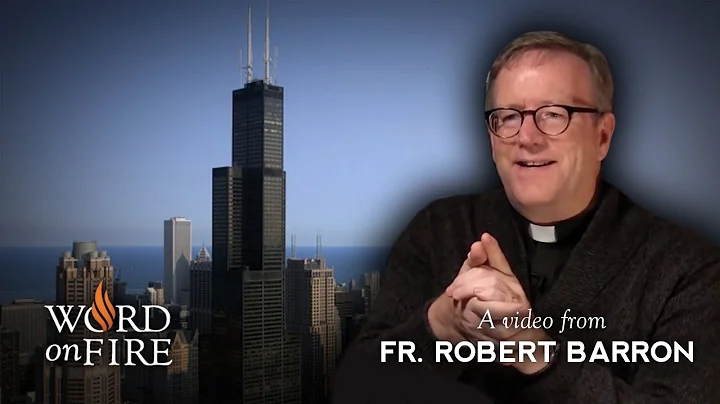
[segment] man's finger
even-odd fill
[[[496,301],[523,302],[527,301],[525,292],[520,285],[512,282],[498,281],[494,280],[499,276],[507,280],[507,276],[499,273],[496,269],[486,266],[483,274],[477,278],[473,279],[465,279],[465,282],[459,283],[454,283],[446,288],[444,295],[458,301],[466,300],[475,297],[483,301]],[[497,290],[500,296],[489,290]]]
[[[495,296],[495,294],[489,292],[496,291],[498,294],[497,300],[505,300],[501,296],[507,293],[511,297],[511,290],[503,285],[498,285],[496,286],[492,280],[481,277],[473,281],[464,283],[459,285],[452,290],[451,297],[455,300],[466,300],[474,297],[478,297],[477,294],[483,290],[491,291],[482,295],[485,296]],[[488,271],[493,271],[495,270],[489,269]]]
[[[478,299],[470,299],[464,308],[470,311],[481,318],[489,311],[490,315],[494,322],[497,322],[496,326],[502,323],[502,319],[505,317],[515,316],[519,312],[528,311],[522,304],[513,302],[493,301],[482,301]]]
[[[516,294],[510,286],[506,284],[507,278],[501,275],[493,268],[486,266],[474,268],[472,270],[458,276],[452,284],[448,287],[447,291],[449,296],[456,300],[465,300],[473,297],[477,297],[478,289],[494,289],[503,294],[507,295],[506,299],[512,299]]]
[[[453,290],[461,285],[472,283],[477,283],[479,279],[489,276],[493,276],[493,274],[497,274],[498,271],[486,265],[482,265],[484,266],[473,267],[461,273],[459,273],[447,288],[446,291],[450,294]]]
[[[488,258],[488,265],[494,268],[504,274],[510,276],[515,277],[515,275],[510,267],[508,262],[497,241],[493,236],[488,233],[484,233],[481,237],[481,241],[482,243]]]
[[[452,297],[455,290],[462,285],[473,284],[477,282],[479,278],[484,274],[480,273],[483,271],[493,270],[494,269],[486,268],[482,271],[481,268],[470,268],[456,276],[452,283],[446,288],[446,294],[451,297]]]
[[[459,274],[466,272],[472,268],[480,266],[487,263],[487,255],[484,248],[479,240],[472,244],[465,260],[458,273]]]
[[[484,248],[481,242],[477,241],[472,244],[466,258],[458,272],[458,276],[459,276],[475,267],[478,267],[487,263],[487,255]],[[448,296],[452,294],[453,285],[451,285],[446,288],[446,293]]]
[[[488,287],[481,286],[473,289],[474,296],[481,301],[490,302],[492,301],[497,302],[516,302],[520,300],[512,290],[505,284],[501,284],[496,286]]]
[[[446,294],[456,300],[462,300],[474,297],[481,298],[477,294],[477,288],[492,288],[496,289],[503,294],[507,295],[505,299],[511,299],[519,300],[521,298],[512,286],[507,284],[508,278],[494,268],[486,266],[476,267],[457,276],[453,282],[446,289]],[[489,297],[480,300],[492,300]]]
[[[470,252],[468,255],[468,261],[471,267],[478,267],[487,264],[488,256],[485,247],[481,241],[477,241],[471,245]]]

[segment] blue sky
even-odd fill
[[[677,132],[696,133],[709,126],[717,107],[718,82],[710,66],[720,55],[696,39],[712,37],[716,24],[709,16],[710,3],[685,1],[682,9],[625,8],[534,2],[415,1],[405,6],[378,1],[274,1],[271,6],[271,40],[279,49],[277,82],[286,88],[285,160],[288,182],[287,233],[297,235],[299,245],[312,245],[320,232],[326,245],[385,245],[408,217],[434,196],[462,191],[469,184],[481,186],[491,171],[485,133],[470,124],[470,87],[487,73],[475,61],[491,59],[508,34],[519,27],[561,29],[565,26],[584,26],[607,46],[619,79],[619,99],[626,109],[618,128],[623,133],[642,133],[619,141],[613,173],[628,185],[653,185],[657,190],[686,183],[686,178],[658,162],[670,159],[696,173],[715,161],[707,145],[678,154]],[[245,52],[247,7],[253,5],[255,72],[261,72],[265,1],[159,1],[95,2],[8,1],[0,5],[0,223],[0,245],[67,245],[74,239],[95,239],[104,245],[161,245],[163,221],[172,216],[185,216],[193,220],[195,244],[211,240],[211,169],[230,163],[231,121],[231,91],[241,86],[239,51]],[[672,97],[702,98],[680,125]],[[695,210],[695,200],[674,196],[673,202]]]

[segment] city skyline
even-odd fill
[[[55,130],[62,135],[74,128],[77,133],[44,141],[31,166],[17,160],[28,147],[16,139],[0,161],[0,175],[13,170],[24,174],[0,178],[0,185],[14,190],[0,208],[0,244],[60,244],[53,285],[58,303],[89,305],[106,284],[106,303],[138,307],[157,304],[167,307],[172,367],[151,370],[142,366],[104,366],[86,369],[79,362],[48,366],[38,349],[33,353],[20,339],[48,331],[35,313],[42,302],[18,301],[0,307],[0,343],[4,358],[2,394],[31,402],[84,402],[85,396],[103,402],[268,403],[327,403],[338,357],[363,324],[380,290],[380,262],[339,285],[334,264],[322,255],[322,245],[388,246],[405,221],[437,194],[465,192],[491,180],[492,165],[488,151],[472,129],[466,114],[479,106],[467,99],[473,84],[457,71],[474,69],[472,62],[460,67],[459,57],[471,58],[469,7],[419,3],[415,11],[391,7],[375,14],[357,4],[313,9],[291,2],[273,6],[271,44],[279,44],[279,71],[268,80],[268,31],[263,35],[266,2],[258,0],[209,9],[186,5],[161,13],[151,5],[145,15],[120,7],[119,16],[82,22],[53,51],[73,50],[85,56],[84,65],[50,53],[45,69],[62,64],[51,85],[29,73],[24,75],[0,53],[3,95],[21,96],[0,114],[0,132],[30,135],[29,145]],[[662,141],[678,128],[660,118],[649,123],[660,146],[643,155],[631,149],[647,149],[644,138],[619,137],[622,147],[614,155],[633,157],[611,166],[631,185],[649,171],[669,182],[694,175],[692,165],[681,160],[705,162],[707,141],[695,155]],[[114,245],[163,245],[142,258],[161,271],[162,282],[150,271],[137,271],[145,287],[139,292],[128,287],[112,249]],[[702,114],[705,104],[686,107],[655,101],[622,114],[621,134],[649,124],[634,116],[639,108],[673,108],[674,115],[694,109]],[[18,22],[10,23],[10,33],[43,31],[43,38],[73,20],[62,13],[58,20],[21,29]],[[38,289],[45,267],[33,261],[18,269],[14,262],[4,264]],[[471,28],[496,29],[500,6],[481,8]],[[247,68],[248,5],[253,5],[253,76]],[[673,94],[701,87],[691,77],[662,87]],[[668,155],[688,170],[679,176],[664,165],[645,164]],[[307,51],[328,58],[330,72],[310,69]],[[674,78],[676,66],[662,65],[642,79]],[[81,328],[77,334],[47,334],[46,345],[54,338],[77,342],[91,334]],[[296,246],[311,246],[313,237],[317,257],[296,256]],[[26,63],[43,51],[8,51]],[[654,97],[642,84],[627,84],[644,100]],[[637,48],[644,58],[669,46]],[[245,56],[233,64],[227,52],[234,48]],[[135,23],[125,37],[117,27],[130,21]],[[32,203],[21,204],[15,194],[31,197]],[[621,83],[628,66],[621,63],[618,76]],[[336,37],[323,32],[328,26],[338,29]],[[458,73],[447,77],[450,60]],[[146,312],[148,322],[165,321]],[[691,118],[675,125],[697,125]],[[35,322],[19,322],[22,313]],[[363,39],[346,43],[354,33]],[[647,187],[634,190],[648,197]],[[682,184],[671,193],[682,194]],[[492,49],[492,37],[483,46]]]
[[[486,143],[475,144],[478,132],[467,123],[469,114],[465,101],[478,73],[474,60],[492,58],[502,36],[520,27],[562,29],[570,18],[607,49],[619,81],[618,135],[613,146],[611,176],[633,196],[671,218],[678,210],[711,213],[710,202],[686,197],[696,186],[685,178],[714,161],[707,142],[678,140],[674,133],[702,134],[718,102],[710,96],[693,106],[677,105],[668,94],[694,100],[711,90],[712,62],[693,67],[693,74],[683,74],[685,61],[713,59],[715,50],[697,46],[696,37],[711,37],[706,3],[685,3],[680,11],[643,7],[614,8],[557,2],[557,7],[523,3],[508,21],[507,6],[459,1],[446,4],[419,1],[411,11],[398,5],[379,7],[372,2],[342,4],[273,2],[273,42],[279,45],[277,76],[292,92],[287,101],[286,168],[294,174],[288,179],[288,234],[297,234],[299,245],[312,245],[315,234],[323,234],[326,245],[388,245],[405,221],[435,195],[468,191],[493,175]],[[252,5],[261,27],[265,1],[198,4],[155,3],[136,9],[128,2],[97,14],[80,2],[31,8],[24,2],[3,3],[0,43],[3,77],[0,128],[4,153],[0,168],[4,192],[0,217],[0,246],[61,246],[69,239],[97,239],[108,245],[162,245],[162,231],[157,224],[169,216],[187,216],[195,222],[194,238],[210,242],[210,168],[229,164],[230,90],[242,81],[238,52],[245,47],[246,7]],[[78,204],[73,192],[64,192],[67,180],[77,184],[101,184],[109,192],[85,194]],[[664,23],[668,21],[694,21],[686,30],[667,30]],[[81,155],[91,155],[102,149],[103,164],[86,163]],[[687,169],[686,174],[672,172],[660,162],[670,160]],[[692,117],[682,125],[671,118],[679,112]],[[255,54],[261,54],[262,35],[255,35]],[[528,14],[541,20],[536,24],[521,24]],[[720,218],[715,219],[696,224],[716,228]]]
[[[164,331],[139,332],[135,330],[127,334],[113,326],[103,338],[144,340],[146,349],[153,338],[167,339],[169,367],[132,366],[125,363],[130,360],[130,345],[121,344],[117,362],[110,363],[108,353],[93,357],[93,368],[84,366],[82,360],[51,362],[43,361],[43,354],[50,344],[68,341],[82,345],[79,339],[99,336],[82,322],[71,332],[52,331],[46,308],[49,301],[22,299],[0,304],[0,349],[2,353],[2,399],[20,403],[61,403],[66,397],[69,403],[83,403],[89,398],[102,402],[161,403],[235,402],[237,393],[228,401],[221,395],[212,401],[198,400],[203,375],[208,376],[216,365],[221,372],[233,363],[226,349],[215,365],[208,358],[207,346],[213,333],[207,331],[208,319],[205,314],[213,294],[208,288],[212,279],[212,260],[208,251],[202,248],[193,262],[190,307],[167,303],[163,305],[171,317],[139,315],[138,321],[149,320],[152,328],[167,327]],[[285,273],[288,283],[287,297],[293,303],[291,308],[283,308],[283,317],[296,337],[289,340],[290,355],[282,368],[296,368],[295,374],[286,375],[282,383],[287,391],[284,395],[254,395],[262,402],[298,402],[299,392],[305,397],[302,402],[323,403],[332,385],[337,358],[362,325],[380,287],[378,271],[366,272],[360,277],[347,283],[336,283],[333,267],[327,266],[325,258],[300,258],[292,253]],[[146,281],[144,290],[131,292],[110,259],[115,251],[98,248],[97,242],[75,242],[59,256],[55,279],[58,303],[70,303],[86,306],[97,301],[101,285],[106,286],[105,303],[108,307],[162,305],[163,285],[156,281]],[[260,302],[257,295],[249,301],[236,293],[225,298],[242,299],[244,304]],[[266,320],[259,324],[251,320],[251,328],[264,328],[273,325]],[[255,386],[246,386],[245,393],[257,391],[257,377],[252,377]],[[317,256],[322,257],[322,243],[318,236]],[[245,270],[245,275],[260,274],[264,271]],[[246,376],[249,358],[243,355]]]

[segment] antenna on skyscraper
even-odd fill
[[[322,237],[321,235],[317,235],[316,242],[316,258],[319,259],[322,257]]]
[[[273,84],[277,82],[277,74],[278,54],[278,47],[279,46],[275,45],[274,50],[274,56],[272,59],[272,82]]]
[[[270,67],[270,9],[270,0],[266,0],[266,5],[265,31],[264,56],[264,79],[267,84],[272,84],[271,78]]]
[[[296,258],[296,235],[292,234],[294,235],[291,235],[291,258]]]
[[[249,5],[248,10],[248,15],[247,38],[247,55],[246,78],[246,82],[248,83],[252,82],[253,78],[252,63],[252,23],[251,8]]]

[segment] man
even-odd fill
[[[335,386],[335,402],[345,402],[401,402],[604,403],[720,403],[720,253],[714,245],[645,211],[613,186],[600,179],[601,164],[608,152],[615,127],[613,108],[613,80],[605,57],[594,47],[553,32],[531,32],[516,39],[499,54],[486,80],[486,118],[494,161],[505,189],[483,195],[450,197],[433,202],[413,219],[395,243],[378,297],[364,329],[346,352]],[[570,362],[562,351],[566,341],[583,341],[587,347],[615,341],[694,342],[694,361],[656,363],[634,362]],[[435,361],[435,341],[554,341],[556,348],[543,348],[537,362],[493,363]],[[496,319],[530,310],[536,317],[555,319],[548,329],[479,326],[488,312]],[[414,341],[416,363],[380,363],[380,340]],[[563,327],[563,316],[603,318],[604,328]]]

